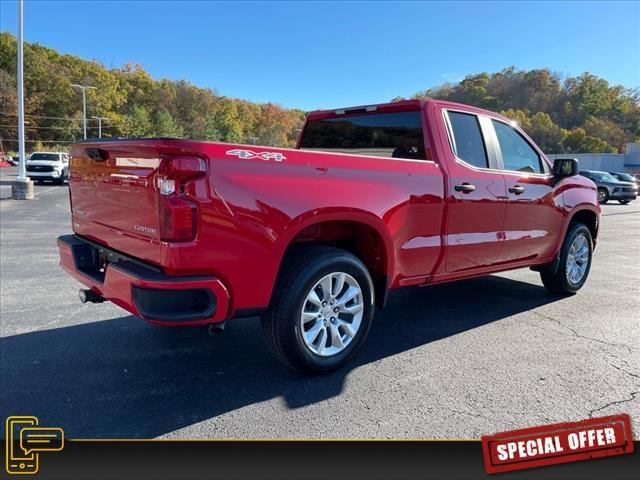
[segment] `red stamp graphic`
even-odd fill
[[[499,433],[481,438],[486,472],[490,474],[536,467],[560,463],[564,463],[614,455],[633,453],[633,438],[629,414],[620,414],[575,422],[555,424]]]

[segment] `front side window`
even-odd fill
[[[421,111],[406,111],[389,113],[350,115],[314,120],[309,120],[305,126],[300,144],[300,149],[328,151],[394,158],[417,159],[425,159],[425,153],[421,115]]]
[[[479,123],[476,115],[468,114],[457,112],[448,112],[452,133],[452,145],[456,156],[465,162],[476,167],[483,168],[487,168],[488,164],[486,150]]]
[[[500,121],[492,120],[501,152],[505,170],[522,172],[527,173],[543,173],[542,165],[540,157],[534,149],[529,144],[515,129]]]

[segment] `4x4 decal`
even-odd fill
[[[276,152],[261,152],[257,153],[250,150],[234,149],[226,152],[227,156],[228,155],[238,156],[239,158],[246,159],[259,158],[266,161],[270,160],[274,160],[277,162],[287,159],[282,153]]]

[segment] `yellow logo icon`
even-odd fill
[[[64,433],[62,428],[38,427],[38,418],[31,416],[9,416],[6,421],[6,471],[10,474],[34,474],[38,472],[39,466],[39,452],[48,452],[61,451],[64,447]]]

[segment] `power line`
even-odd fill
[[[53,129],[66,130],[70,128],[74,128],[74,127],[73,126],[69,127],[51,126],[25,126],[25,129]],[[17,128],[17,125],[0,125],[0,127],[11,128]],[[96,126],[94,127],[87,127],[90,128],[99,128]],[[75,128],[79,128],[80,127],[75,127]]]
[[[72,128],[81,128],[78,126],[76,127],[72,126],[68,127],[54,126],[25,126],[25,129],[51,129],[66,130]],[[0,125],[0,127],[11,128],[17,128],[17,125]],[[91,129],[97,129],[100,127],[96,126],[89,126],[86,128]],[[103,125],[103,128],[116,127],[113,125]]]
[[[55,119],[80,122],[84,119],[81,118],[63,117],[47,116],[31,114],[25,114],[26,117],[38,118],[51,119]],[[0,115],[15,117],[19,116],[16,114],[4,112],[0,112]]]
[[[44,143],[76,143],[82,140],[68,140],[70,141],[64,140],[25,140],[25,142],[34,143],[39,143],[37,142]],[[17,139],[12,139],[2,138],[3,143],[4,142],[16,142],[19,140]]]

